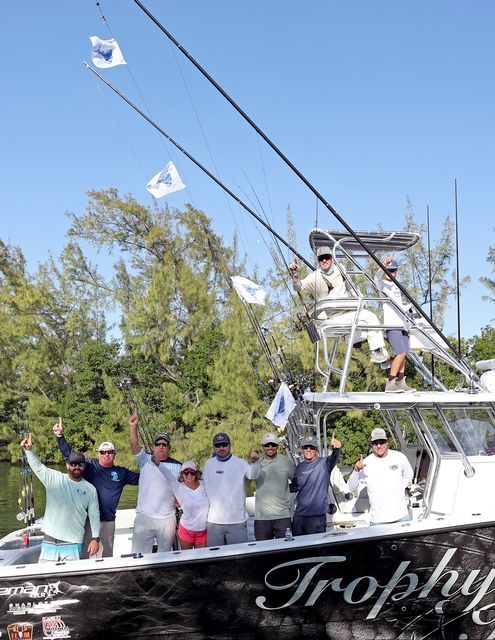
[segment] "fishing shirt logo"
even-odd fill
[[[112,470],[110,474],[111,480],[117,482],[119,481],[118,471]]]

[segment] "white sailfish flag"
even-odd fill
[[[185,188],[186,186],[182,181],[173,162],[171,160],[165,168],[153,177],[146,186],[146,189],[156,198],[160,198],[168,194]]]
[[[266,292],[262,290],[259,285],[244,277],[240,276],[233,276],[231,278],[233,285],[241,300],[247,303],[265,305]]]
[[[123,56],[119,46],[115,39],[105,40],[101,39],[96,36],[92,36],[90,39],[92,46],[91,55],[93,64],[97,67],[102,68],[107,68],[125,64],[127,64]]]
[[[282,382],[272,403],[266,415],[267,418],[277,427],[285,428],[291,413],[296,406],[296,402],[288,386],[285,382]]]

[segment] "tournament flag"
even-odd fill
[[[115,39],[103,40],[93,35],[90,39],[92,45],[91,56],[93,64],[97,67],[102,68],[107,68],[125,64],[127,64],[123,56],[119,46]]]
[[[266,415],[266,416],[275,426],[285,428],[291,413],[296,406],[296,402],[288,386],[285,382],[282,382],[272,403]]]
[[[185,188],[186,185],[183,183],[179,175],[175,166],[171,160],[165,168],[153,177],[146,186],[146,189],[156,198],[160,198],[168,194]]]
[[[241,300],[247,303],[265,305],[266,292],[262,290],[259,285],[244,277],[240,276],[233,276],[231,278],[233,285]]]

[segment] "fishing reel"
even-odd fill
[[[294,321],[295,326],[296,330],[301,331],[306,330],[310,339],[311,343],[314,344],[319,341],[321,337],[316,326],[315,321],[306,314],[302,313],[298,313]]]

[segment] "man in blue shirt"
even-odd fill
[[[331,440],[332,452],[330,456],[323,458],[319,458],[319,446],[317,438],[313,436],[306,436],[301,443],[304,461],[297,465],[291,490],[297,489],[297,504],[293,518],[293,535],[301,535],[325,532],[327,514],[329,507],[328,492],[331,472],[340,458],[340,453],[341,442],[335,438],[334,433]]]
[[[100,536],[103,549],[103,557],[111,557],[113,552],[116,512],[121,495],[125,485],[137,485],[139,481],[139,472],[132,471],[125,467],[117,466],[114,463],[116,452],[114,445],[110,442],[103,442],[98,449],[98,459],[92,458],[86,458],[86,464],[84,472],[84,479],[91,483],[97,490],[100,514]],[[66,459],[71,455],[72,448],[63,435],[62,419],[52,427],[57,439],[57,445]],[[82,559],[88,557],[86,551],[87,547],[86,543],[90,537],[88,524],[86,524]]]

